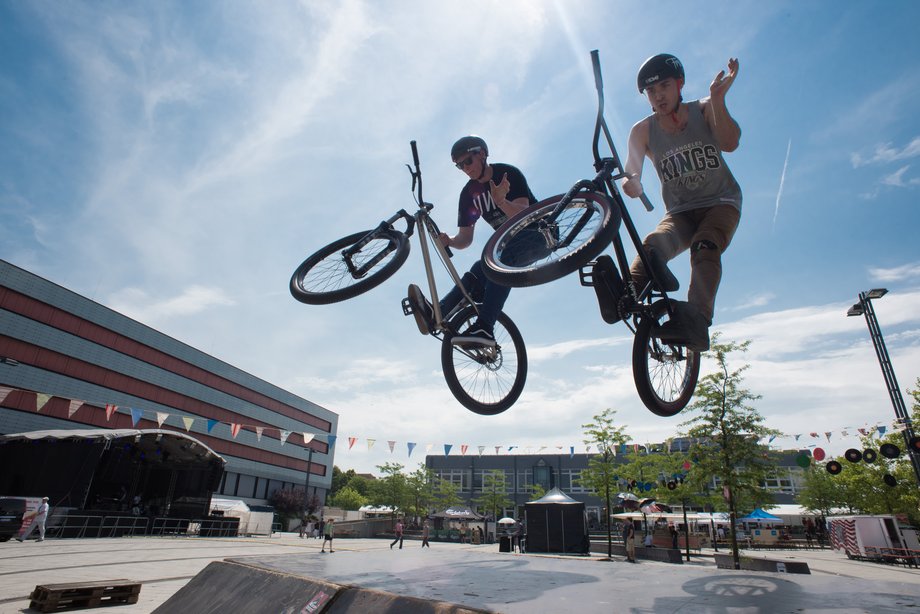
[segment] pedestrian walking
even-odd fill
[[[430,548],[429,538],[430,534],[430,527],[429,523],[426,519],[423,524],[422,531],[422,548],[426,547]]]
[[[21,542],[25,542],[36,528],[39,532],[39,542],[44,541],[46,526],[46,520],[50,509],[48,497],[43,497],[42,502],[37,509],[32,515],[30,524],[20,537],[15,538]]]
[[[325,553],[326,542],[328,542],[330,548],[329,552],[331,553],[334,552],[333,548],[334,526],[334,518],[330,518],[329,520],[324,522],[324,538],[322,548],[320,552]]]
[[[401,519],[398,519],[395,528],[395,537],[394,541],[389,545],[391,550],[395,544],[399,542],[399,549],[403,549],[403,538],[404,526]]]

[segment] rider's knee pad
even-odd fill
[[[721,258],[721,251],[715,243],[707,240],[701,240],[694,242],[691,246],[691,262],[696,262],[711,261],[718,262]]]

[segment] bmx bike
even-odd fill
[[[598,108],[593,139],[594,178],[579,181],[566,192],[538,203],[506,221],[487,241],[483,254],[484,273],[494,282],[512,287],[529,286],[550,282],[578,270],[581,284],[595,289],[603,319],[611,324],[622,320],[634,334],[632,367],[636,389],[645,406],[655,414],[668,417],[678,414],[691,400],[699,375],[700,355],[681,342],[663,342],[655,336],[659,327],[674,314],[674,301],[668,297],[662,283],[664,263],[651,262],[615,181],[626,177],[604,118],[604,98],[599,56],[595,49],[591,54],[598,100]],[[621,226],[626,232],[647,272],[648,282],[639,288],[630,271]],[[520,254],[520,236],[539,234],[542,240],[532,255]],[[601,157],[599,146],[602,133],[611,156]],[[601,253],[612,243],[615,259]],[[647,210],[653,209],[645,194],[640,197]]]
[[[430,215],[434,205],[423,200],[422,179],[416,142],[411,140],[414,168],[408,165],[412,179],[412,188],[418,208],[412,215],[403,208],[371,230],[354,233],[325,246],[302,262],[295,271],[290,282],[290,290],[294,298],[303,303],[314,305],[329,304],[355,297],[375,287],[393,275],[407,261],[411,244],[409,240],[417,227],[422,229],[418,235],[433,314],[431,329],[423,332],[441,341],[441,366],[448,387],[454,396],[464,407],[477,414],[492,415],[505,411],[516,402],[523,390],[528,366],[525,344],[517,327],[504,312],[500,312],[494,330],[496,346],[460,345],[452,343],[452,337],[467,329],[478,317],[478,302],[475,290],[466,288],[451,260],[452,253],[437,240],[440,230]],[[445,314],[440,308],[432,260],[431,247],[464,297]],[[402,299],[403,315],[413,315],[408,299]],[[406,229],[400,230],[393,225],[402,220]]]

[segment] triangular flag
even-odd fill
[[[769,443],[772,443],[776,437],[776,435],[771,435],[769,439]]]
[[[116,405],[112,404],[107,404],[105,409],[106,411],[106,421],[108,422],[111,418],[112,414],[116,411],[117,407]]]
[[[239,433],[241,428],[241,424],[235,423],[231,423],[230,426],[231,434],[232,438],[236,438]]]
[[[865,436],[867,433],[865,428],[859,428],[857,429],[859,433]]]
[[[0,386],[0,403],[2,403],[6,398],[13,390],[12,388]]]
[[[256,426],[255,428],[256,438],[257,436],[257,441],[260,441],[264,430],[264,427],[260,426]]]
[[[482,456],[484,452],[485,448],[485,446],[481,445],[479,446],[478,447],[478,452],[479,456]]]
[[[393,453],[396,442],[394,441],[390,440],[387,442],[391,454]]]
[[[590,453],[592,445],[587,445],[586,448],[586,453]],[[612,450],[614,454],[615,457],[616,455],[616,449],[614,448],[612,448]]]
[[[369,439],[371,438],[367,439],[367,447],[368,451],[370,451],[376,441],[375,439]]]
[[[305,445],[309,444],[314,438],[316,434],[304,432],[303,434],[304,442]]]
[[[411,457],[412,452],[414,449],[416,445],[416,443],[411,442],[407,442],[407,444],[408,452],[407,457]]]
[[[327,441],[329,449],[330,449],[334,448],[337,437],[336,435],[328,435],[327,437]]]
[[[169,414],[165,412],[156,412],[158,427],[162,427],[163,424],[169,416]]]
[[[187,432],[189,432],[194,422],[194,418],[185,416],[183,416],[182,419],[183,424],[186,429]]]
[[[280,443],[283,447],[284,444],[287,440],[291,433],[291,431],[287,430],[283,430],[279,429],[279,435]]]
[[[48,394],[42,393],[36,393],[36,411],[41,411],[51,398],[53,396]]]
[[[71,418],[82,405],[84,402],[80,400],[70,400],[69,404],[68,413],[68,418]]]
[[[887,427],[883,425],[882,426],[878,426],[877,429],[878,433],[883,436],[886,432],[887,431]]]
[[[575,453],[575,448],[574,446],[570,446],[570,458],[573,458]]]
[[[444,444],[444,455],[447,456],[448,456],[452,447],[452,444]]]
[[[461,454],[464,455],[465,455],[468,448],[468,445],[466,444],[461,444]]]
[[[207,422],[207,432],[210,433],[213,428],[219,421],[215,419],[208,419]]]
[[[798,434],[794,435],[795,440],[798,441],[801,435],[802,434]]]
[[[355,437],[348,437],[348,449],[350,450],[356,442],[357,438]]]
[[[143,410],[136,408],[130,408],[131,418],[132,422],[132,426],[137,426],[137,424],[143,415]]]
[[[832,432],[825,432],[825,435],[828,442],[832,441],[831,440]]]
[[[495,454],[498,455],[500,451],[501,446],[495,446]]]

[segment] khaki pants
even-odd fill
[[[715,249],[709,248],[691,250],[691,277],[687,298],[688,302],[694,305],[711,321],[713,316],[715,299],[722,275],[721,254],[725,252],[730,244],[740,219],[740,211],[732,205],[720,205],[712,207],[665,215],[654,231],[647,236],[643,242],[644,246],[654,248],[665,261],[669,261],[684,251],[702,241],[714,245]],[[648,280],[641,262],[638,257],[632,263],[630,271],[640,289]]]
[[[626,539],[626,552],[627,558],[631,560],[635,560],[635,538],[633,534]]]

